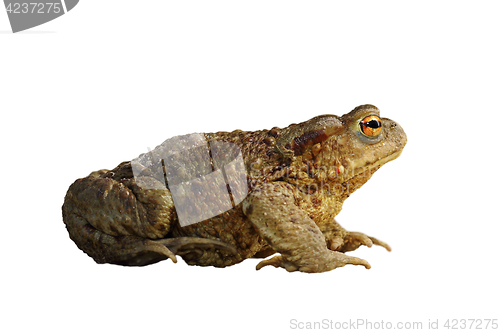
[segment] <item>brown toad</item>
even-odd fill
[[[345,231],[335,220],[345,199],[368,180],[380,166],[398,157],[406,143],[406,134],[396,122],[379,117],[379,110],[373,105],[363,105],[340,117],[329,115],[319,116],[305,122],[286,127],[252,132],[240,131],[185,135],[166,140],[162,145],[130,162],[123,162],[112,170],[100,170],[74,182],[67,192],[63,207],[63,218],[71,238],[79,247],[97,262],[133,266],[143,266],[169,258],[176,262],[176,255],[180,255],[189,265],[226,267],[250,258],[265,258],[277,252],[280,254],[257,264],[257,269],[269,265],[284,268],[289,271],[318,272],[328,271],[349,264],[370,266],[367,261],[343,254],[364,245],[370,247],[374,244],[390,249],[385,243],[361,233]]]

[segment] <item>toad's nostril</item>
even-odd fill
[[[390,126],[391,129],[393,129],[397,127],[397,123],[393,122],[392,122]]]

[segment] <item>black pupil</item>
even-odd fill
[[[381,127],[381,122],[377,120],[373,119],[373,120],[368,121],[370,122],[365,122],[364,125],[365,126],[375,129]]]

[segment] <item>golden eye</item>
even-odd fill
[[[372,115],[373,116],[368,116],[363,119],[360,123],[360,127],[363,134],[369,137],[374,137],[378,136],[381,132],[382,128],[382,124],[381,120],[378,116]]]

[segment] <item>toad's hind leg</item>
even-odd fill
[[[150,183],[152,189],[140,188],[136,183],[134,178],[122,178],[118,180],[107,177],[109,173],[104,171],[92,174],[88,177],[77,180],[69,188],[62,208],[63,212],[63,219],[71,238],[78,247],[99,263],[108,263],[131,266],[142,266],[154,263],[169,258],[175,262],[177,254],[181,255],[192,252],[194,256],[203,254],[203,251],[216,248],[234,252],[228,246],[221,242],[213,240],[187,237],[179,238],[169,238],[170,225],[175,221],[174,208],[169,189],[157,189],[154,179],[144,177],[142,181]]]
[[[294,192],[295,188],[289,184],[281,182],[276,182],[262,185],[256,188],[252,192],[245,200],[243,204],[243,210],[245,214],[271,248],[281,254],[259,263],[257,269],[270,265],[284,268],[289,271],[318,272],[328,271],[347,264],[360,265],[370,268],[369,264],[365,260],[348,256],[342,253],[329,250],[326,245],[325,237],[312,219],[295,204]]]
[[[108,263],[129,266],[143,266],[155,263],[170,258],[173,262],[177,262],[176,255],[181,255],[192,252],[202,253],[207,250],[216,249],[230,253],[235,254],[235,249],[227,244],[215,240],[189,237],[169,238],[153,240],[135,236],[112,236],[98,230],[88,223],[81,217],[71,212],[65,219],[68,221],[67,226],[70,236],[80,249],[84,251],[98,263]]]

